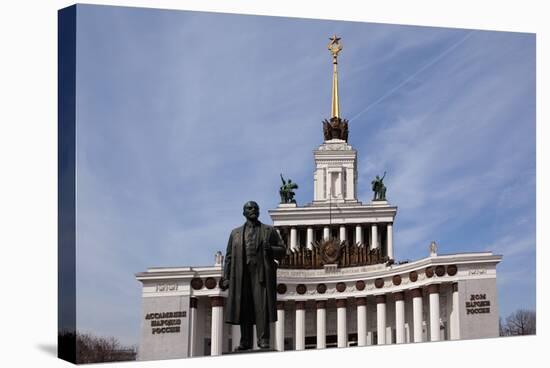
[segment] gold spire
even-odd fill
[[[331,117],[335,117],[339,118],[340,116],[339,106],[338,85],[337,64],[337,60],[338,54],[343,48],[339,41],[342,39],[334,35],[333,37],[329,38],[331,42],[329,43],[328,48],[331,53],[333,57],[333,71],[332,94],[332,100]]]

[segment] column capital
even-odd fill
[[[214,297],[210,297],[211,306],[213,307],[217,307],[219,306],[223,307],[224,306],[224,302],[225,298],[224,297],[216,296],[212,296]]]
[[[452,283],[452,290],[453,292],[457,292],[458,290],[458,283],[456,282],[454,283]]]
[[[356,300],[356,305],[359,306],[366,305],[367,303],[367,298],[365,297],[358,297],[354,300]]]
[[[411,295],[413,298],[422,297],[422,289],[420,288],[416,288],[411,290]]]
[[[284,310],[285,306],[285,302],[283,301],[277,301],[276,304],[276,308],[279,310]]]
[[[316,308],[319,309],[325,309],[326,307],[326,300],[316,300]]]
[[[440,292],[440,285],[438,284],[430,284],[432,285],[428,285],[428,292],[429,294],[438,293]]]
[[[295,305],[296,310],[301,310],[305,309],[306,301],[297,301],[296,300]]]
[[[347,305],[347,299],[336,299],[336,304],[337,308],[345,308]]]
[[[402,292],[397,292],[393,294],[394,301],[397,301],[404,300],[404,293]]]
[[[190,300],[190,308],[195,308],[196,310],[197,306],[198,300],[196,297],[191,297]]]
[[[376,295],[376,303],[378,304],[382,304],[386,303],[386,295],[384,294],[382,295]]]

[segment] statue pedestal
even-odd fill
[[[297,204],[295,203],[281,203],[277,206],[280,208],[296,208],[297,206]]]
[[[389,204],[387,200],[372,200],[370,204],[373,206],[388,206]]]
[[[267,349],[254,349],[239,351],[224,352],[223,355],[243,354],[259,353],[272,352],[278,351],[278,350],[271,348]]]

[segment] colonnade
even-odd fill
[[[376,304],[376,341],[378,345],[393,343],[390,333],[391,329],[387,325],[387,309],[388,303],[394,303],[394,312],[395,344],[406,343],[405,292],[409,293],[412,301],[412,321],[413,327],[412,342],[423,342],[423,291],[427,294],[429,313],[429,341],[440,341],[440,284],[431,284],[424,289],[418,288],[391,293],[375,295],[373,300]],[[292,302],[277,301],[277,319],[274,330],[275,334],[272,338],[276,350],[283,351],[285,340],[285,320],[287,312],[284,307],[287,302],[295,305],[294,312],[295,329],[294,333],[296,350],[304,350],[306,346],[306,300],[296,300]],[[225,325],[223,318],[224,298],[219,296],[209,296],[212,312],[211,335],[211,355],[221,355],[223,348],[223,335],[224,328],[232,328],[232,349],[239,344],[240,332],[238,326]],[[349,302],[348,298],[335,299],[336,308],[337,340],[337,347],[346,347],[348,343],[348,334],[347,317]],[[327,326],[327,299],[315,300],[316,326],[316,348],[321,349],[326,348]],[[357,314],[357,346],[367,346],[367,296],[354,297]],[[459,301],[457,284],[453,282],[450,321],[450,339],[460,339],[458,320]],[[197,337],[195,326],[197,305],[196,298],[192,298],[190,314],[190,356],[193,356],[193,346]]]
[[[379,227],[385,226],[386,230],[386,246],[387,254],[390,259],[393,259],[393,223],[381,224],[374,223],[366,226],[370,226],[370,239],[364,239],[364,224],[348,225],[338,225],[338,233],[340,241],[348,240],[354,243],[368,244],[371,249],[378,249],[381,245],[379,239]],[[292,250],[296,250],[300,247],[300,243],[303,244],[303,239],[299,239],[298,235],[300,228],[294,226],[290,228],[287,243]],[[312,249],[314,240],[321,240],[314,238],[314,227],[310,226],[306,226],[306,234],[305,245],[308,249]],[[329,239],[332,226],[324,225],[322,239]],[[354,226],[355,239],[348,239],[348,230],[350,226]]]
[[[405,291],[395,293],[376,295],[374,299],[376,304],[376,332],[378,345],[391,343],[390,329],[387,325],[387,305],[391,302],[395,303],[395,326],[395,344],[406,343],[405,312]],[[440,318],[439,297],[440,289],[439,284],[428,285],[426,290],[429,302],[429,324],[430,328],[429,341],[440,341]],[[421,288],[410,290],[412,302],[413,316],[413,342],[423,342],[423,292]],[[337,329],[337,347],[346,347],[348,343],[348,328],[347,323],[348,303],[347,299],[336,299]],[[317,300],[315,304],[316,308],[316,333],[317,341],[316,349],[326,348],[327,314],[327,300]],[[357,313],[357,346],[367,346],[367,297],[356,297],[355,302]],[[305,350],[305,318],[304,301],[296,301],[295,314],[295,350]],[[276,324],[275,348],[280,351],[284,350],[285,320],[285,313],[284,302],[279,301],[277,305],[278,313],[278,320]],[[451,339],[458,339],[458,319],[453,319],[451,314],[450,326],[451,332]],[[458,314],[458,289],[455,283],[452,293],[452,311]]]

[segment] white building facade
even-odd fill
[[[357,153],[347,141],[347,121],[339,117],[337,70],[337,56],[341,48],[335,35],[329,46],[334,63],[332,117],[324,123],[325,141],[314,151],[315,169],[313,181],[314,197],[312,202],[303,206],[292,203],[284,203],[269,211],[273,224],[285,241],[288,251],[277,272],[277,322],[272,324],[271,345],[277,351],[360,346],[493,337],[499,335],[496,281],[496,267],[502,257],[489,252],[439,255],[434,242],[427,257],[411,262],[394,262],[393,225],[398,209],[383,199],[362,203],[357,199]],[[218,253],[213,267],[151,268],[135,275],[142,284],[142,301],[143,311],[138,359],[147,360],[223,354],[232,351],[239,343],[240,327],[224,324],[224,304],[227,292],[220,289],[223,255]]]

